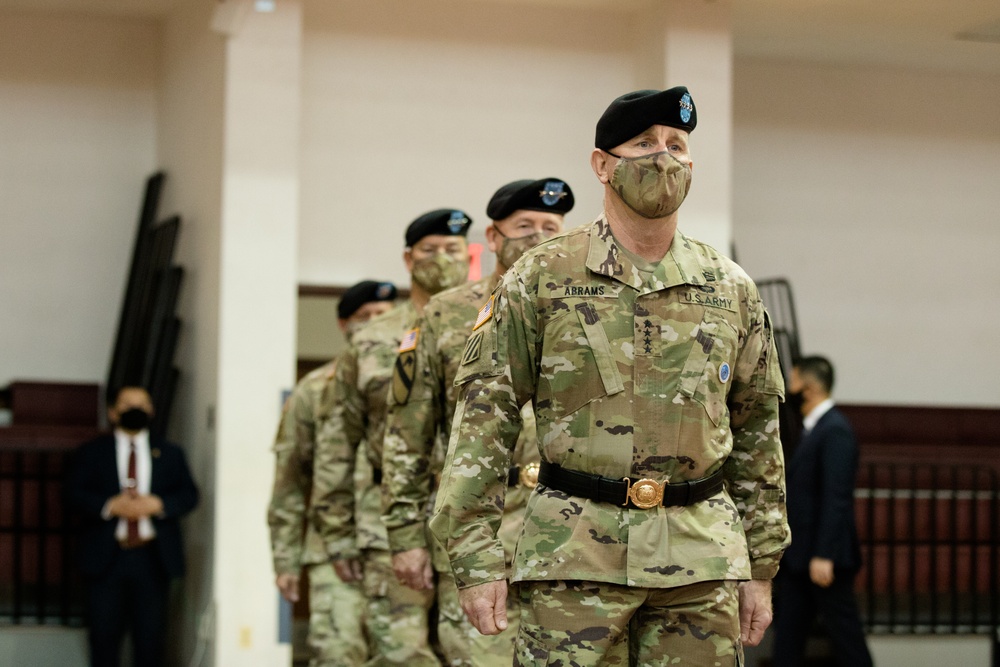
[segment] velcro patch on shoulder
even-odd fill
[[[398,352],[400,353],[412,351],[416,348],[419,334],[419,328],[415,328],[408,331],[402,338]]]
[[[495,295],[491,295],[487,302],[479,311],[477,318],[473,327],[473,331],[475,331],[485,324],[486,322],[490,320],[493,315]]]
[[[409,399],[412,390],[416,372],[416,354],[412,348],[409,350],[403,351],[398,355],[394,366],[392,386],[392,393],[394,402],[398,405],[406,405]]]
[[[468,341],[463,355],[461,365],[467,365],[477,360],[480,355],[482,346],[483,332],[475,333]]]

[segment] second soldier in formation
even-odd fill
[[[398,349],[408,346],[406,338],[431,295],[467,281],[469,261],[466,235],[472,220],[462,210],[438,209],[416,218],[406,230],[404,259],[412,279],[410,300],[371,322],[354,335],[350,348],[338,359],[333,388],[333,409],[320,428],[317,445],[312,514],[328,554],[341,581],[360,581],[367,600],[367,619],[373,654],[369,664],[422,666],[441,664],[430,647],[428,614],[434,598],[431,590],[414,590],[400,583],[394,575],[386,532],[379,519],[381,512],[382,445],[385,431],[387,396]],[[356,505],[352,485],[356,453],[364,441],[374,470],[375,487]]]
[[[559,178],[537,180],[521,180],[504,185],[494,194],[486,210],[493,223],[486,231],[487,242],[496,255],[496,271],[484,278],[432,296],[415,328],[408,335],[395,366],[383,460],[384,515],[395,572],[405,584],[418,591],[436,587],[439,613],[438,636],[445,663],[454,667],[472,665],[510,665],[516,626],[495,637],[481,635],[470,623],[460,608],[457,587],[445,552],[429,535],[426,524],[440,477],[442,463],[456,403],[454,383],[468,336],[480,308],[506,271],[526,250],[562,231],[564,215],[572,209],[574,200],[571,188]],[[501,532],[506,562],[510,564],[528,494],[537,478],[538,451],[534,436],[533,416],[529,405],[524,416],[524,425],[514,453],[514,464],[505,479],[509,488]],[[516,607],[511,607],[510,619],[517,621]]]

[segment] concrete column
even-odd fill
[[[680,85],[688,86],[697,107],[698,126],[690,138],[694,168],[691,193],[681,209],[680,229],[687,234],[712,245],[727,256],[731,254],[732,234],[732,172],[733,142],[731,9],[729,0],[710,2],[684,2],[669,0],[641,14],[638,24],[643,39],[636,50],[636,78],[638,87],[662,89]]]
[[[289,645],[278,645],[278,595],[273,582],[268,532],[265,517],[273,476],[272,442],[280,412],[281,391],[294,382],[299,176],[299,139],[302,12],[300,2],[284,0],[270,13],[249,12],[226,44],[226,71],[223,152],[215,483],[214,557],[214,598],[215,602],[214,665],[278,665],[290,662]]]

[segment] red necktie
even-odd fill
[[[136,495],[138,493],[137,482],[137,473],[136,452],[135,443],[130,438],[130,450],[128,462],[127,479],[127,488],[131,489]],[[139,523],[137,519],[129,519],[127,522],[127,537],[125,543],[127,547],[136,547],[142,542],[139,533]]]

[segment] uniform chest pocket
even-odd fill
[[[726,403],[733,369],[735,365],[739,336],[734,326],[721,315],[707,308],[702,321],[692,332],[693,344],[682,371],[679,390],[682,395],[701,404],[715,426],[719,426],[726,411]]]
[[[573,305],[569,311],[549,323],[546,327],[540,368],[536,406],[539,412],[548,412],[555,417],[569,415],[595,399],[624,391],[624,384],[617,367],[608,337],[601,323],[597,309],[591,303],[581,302]]]

